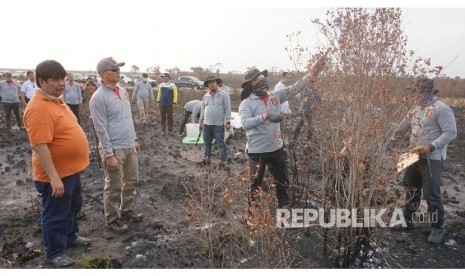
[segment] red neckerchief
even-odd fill
[[[112,89],[115,94],[115,96],[116,94],[121,101],[121,98],[119,88],[120,87],[116,86]]]
[[[269,95],[267,94],[264,96],[259,96],[259,97],[264,103],[266,108],[267,106]]]

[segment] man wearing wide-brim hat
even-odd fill
[[[280,128],[281,116],[281,103],[285,102],[297,94],[306,87],[311,86],[323,68],[325,63],[325,57],[322,57],[308,74],[294,84],[286,88],[269,93],[269,86],[266,77],[269,75],[267,70],[261,71],[255,68],[248,71],[245,76],[245,81],[242,85],[243,90],[241,95],[242,101],[239,108],[239,113],[241,118],[242,126],[246,132],[247,140],[246,151],[249,158],[249,170],[252,184],[250,190],[249,204],[254,201],[254,196],[257,190],[261,185],[265,167],[267,166],[275,181],[278,204],[278,208],[288,208],[289,200],[286,187],[288,182],[285,155],[283,149],[283,142]]]
[[[222,169],[226,169],[227,152],[226,145],[224,141],[224,137],[225,129],[229,130],[230,126],[231,112],[231,103],[230,98],[227,92],[219,88],[218,84],[219,78],[212,76],[208,76],[203,85],[209,89],[202,99],[201,112],[199,123],[199,131],[203,130],[204,150],[204,158],[201,163],[204,165],[210,165],[210,158],[212,150],[212,142],[214,138],[218,145],[220,155],[219,168]]]

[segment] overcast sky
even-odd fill
[[[305,1],[284,0],[278,2],[243,0],[215,1],[211,0],[193,1],[158,1],[136,0],[125,1],[93,0],[22,0],[2,3],[0,68],[34,68],[41,60],[54,59],[62,63],[67,70],[94,70],[100,58],[111,56],[117,60],[127,62],[124,71],[129,71],[131,65],[137,65],[144,72],[148,66],[160,65],[162,69],[176,67],[185,70],[197,65],[206,68],[217,63],[223,64],[222,71],[235,70],[243,73],[250,65],[266,70],[275,67],[286,70],[294,68],[284,48],[290,45],[286,35],[301,31],[301,43],[313,50],[318,41],[318,34],[310,20],[317,17],[324,18],[326,7],[312,7]],[[465,8],[418,8],[408,7],[403,10],[403,26],[408,38],[408,48],[425,57],[431,57],[434,65],[447,66],[443,73],[452,77],[459,76],[465,79]],[[374,4],[370,1],[351,1],[353,6],[360,6],[365,3]],[[388,1],[389,6],[395,6],[395,1]],[[447,5],[447,0],[439,4]],[[329,6],[334,2],[324,2]]]

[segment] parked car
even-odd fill
[[[13,78],[23,78],[27,77],[26,74],[26,72],[24,71],[16,71],[12,73]]]
[[[140,75],[133,75],[130,82],[128,82],[128,84],[133,85],[138,82],[142,80],[142,76]],[[157,85],[157,81],[148,77],[146,81],[150,83],[152,87],[156,87]]]
[[[156,80],[152,79],[149,77],[148,76],[147,81],[153,86],[151,87],[156,87],[158,83],[157,82]]]
[[[128,83],[131,85],[135,85],[135,83],[139,82],[142,78],[142,76],[140,75],[134,75],[131,77],[131,81]]]
[[[86,81],[86,79],[84,75],[82,74],[75,73],[73,74],[74,76],[74,81],[78,83],[85,83]]]
[[[132,79],[127,76],[123,74],[120,74],[121,82],[125,84],[130,84],[132,80]]]
[[[204,89],[203,82],[198,79],[198,78],[190,76],[181,76],[172,82],[178,87],[184,87],[191,88],[195,90]]]
[[[97,81],[100,77],[100,75],[96,74],[85,74],[85,78],[86,80],[90,78],[94,80],[95,81]]]

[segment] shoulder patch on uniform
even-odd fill
[[[427,114],[427,117],[431,118],[433,115],[433,109],[428,109],[427,112],[426,116]]]

